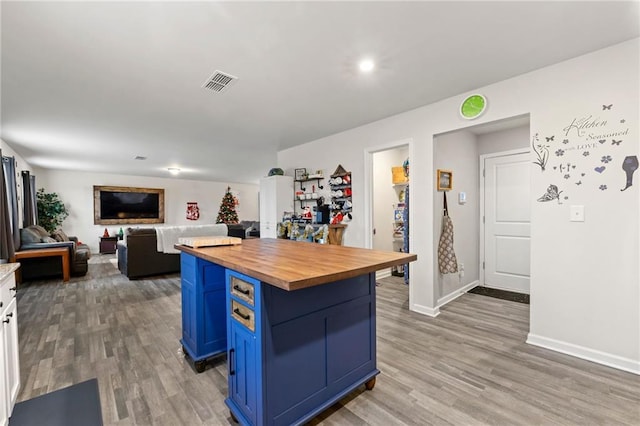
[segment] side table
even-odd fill
[[[99,250],[100,254],[109,254],[116,253],[116,249],[118,237],[116,236],[108,237],[100,237]]]

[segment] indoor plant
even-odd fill
[[[52,233],[57,229],[58,229],[64,220],[69,214],[64,204],[60,199],[57,193],[46,193],[43,187],[37,191],[37,206],[38,224],[44,228],[50,233]]]

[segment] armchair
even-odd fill
[[[61,231],[57,231],[53,234],[55,238],[51,237],[45,229],[39,226],[35,225],[20,230],[20,244],[19,251],[36,250],[45,248],[64,247],[68,248],[69,252],[70,271],[72,276],[84,276],[88,270],[88,260],[90,257],[90,250],[87,245],[79,243],[77,237],[68,237]],[[22,279],[27,280],[47,277],[62,274],[62,267],[59,258],[43,257],[38,258],[20,259],[21,267]]]

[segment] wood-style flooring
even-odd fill
[[[313,420],[312,425],[458,425],[491,424],[505,425],[560,424],[591,425],[640,424],[640,377],[617,370],[526,344],[529,305],[472,294],[463,295],[443,308],[439,317],[433,319],[408,311],[408,290],[400,278],[381,279],[377,297],[378,367],[381,371],[373,391],[357,390]],[[24,283],[18,289],[18,308],[22,387],[20,401],[96,377],[99,383],[103,419],[106,425],[234,425],[223,401],[227,392],[226,361],[222,358],[212,363],[203,374],[196,374],[182,355],[179,339],[181,335],[180,283],[178,274],[133,281],[121,275],[110,261],[114,256],[95,255],[90,262],[88,275],[63,284],[62,279]]]

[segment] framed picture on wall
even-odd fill
[[[301,181],[305,179],[306,179],[307,175],[306,168],[297,168],[299,169],[295,169],[295,180],[297,181]]]
[[[452,190],[453,186],[453,176],[452,171],[439,169],[437,171],[437,191],[445,191]]]

